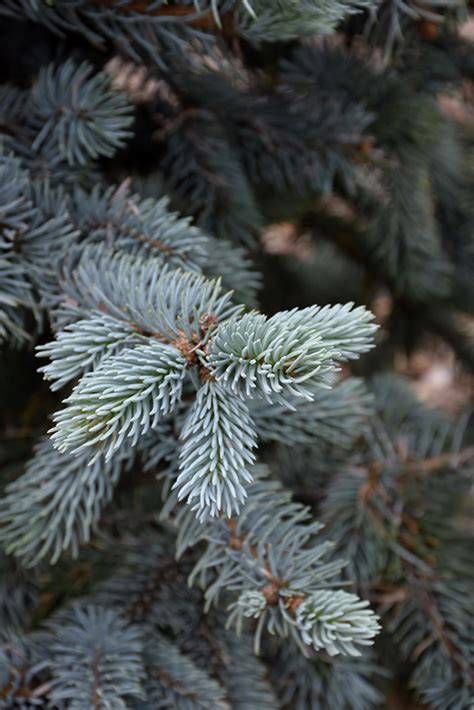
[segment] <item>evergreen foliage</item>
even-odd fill
[[[434,710],[467,710],[472,703],[472,569],[467,522],[473,455],[470,411],[451,416],[419,403],[404,378],[392,372],[399,350],[415,348],[428,334],[443,339],[467,370],[473,369],[474,249],[472,126],[448,116],[440,99],[474,81],[474,47],[457,32],[467,10],[462,0],[442,0],[425,5],[403,0],[0,0],[0,331],[4,435],[0,439],[0,708],[106,709],[373,709],[387,706],[394,692]],[[267,240],[274,225],[292,233],[273,255]],[[376,303],[381,294],[390,304],[390,314],[382,318]]]

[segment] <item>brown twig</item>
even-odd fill
[[[458,453],[447,452],[430,458],[425,459],[408,461],[402,468],[400,478],[417,474],[428,475],[450,465],[463,465],[468,463],[474,459],[474,447],[469,447],[462,450]]]
[[[268,581],[260,590],[264,597],[268,606],[277,606],[280,598],[280,591],[287,586],[287,582],[283,579],[274,577],[268,565],[265,561],[261,571]],[[241,551],[245,543],[246,537],[243,533],[237,535],[237,527],[235,519],[227,519],[226,523],[230,531],[230,536],[229,547],[234,550]],[[287,597],[285,601],[286,607],[290,614],[294,615],[300,605],[306,597],[306,593],[302,593]],[[258,556],[258,552],[255,545],[250,545],[249,548],[250,553],[255,560]]]
[[[131,0],[127,3],[116,6],[113,0],[96,0],[98,4],[114,10],[117,12],[130,12],[152,17],[164,17],[175,18],[186,22],[194,28],[211,32],[220,32],[226,36],[231,37],[235,36],[235,31],[233,13],[229,12],[221,14],[218,19],[211,10],[206,10],[202,12],[197,12],[195,8],[173,5],[168,5],[158,8],[150,9],[150,3],[145,0]]]

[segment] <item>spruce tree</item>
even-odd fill
[[[397,353],[414,350],[429,337],[444,341],[467,371],[474,369],[474,279],[473,120],[461,122],[444,109],[443,100],[474,81],[474,46],[458,31],[468,12],[462,0],[220,0],[0,0],[0,319],[2,420],[0,490],[0,708],[102,709],[357,710],[390,707],[395,693],[403,707],[455,710],[472,708],[472,560],[467,522],[470,476],[474,454],[469,410],[451,414],[423,404],[396,367]]]

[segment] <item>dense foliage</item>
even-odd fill
[[[467,12],[462,0],[439,0],[430,5],[395,0],[0,0],[0,331],[4,433],[0,443],[0,708],[144,709],[255,708],[362,710],[388,706],[393,696],[436,710],[465,710],[472,704],[472,570],[466,521],[474,450],[469,412],[445,413],[422,404],[395,367],[400,352],[411,352],[428,338],[443,340],[466,370],[474,368],[474,276],[473,119],[460,122],[444,111],[442,97],[457,95],[474,81],[474,46],[458,32]]]

